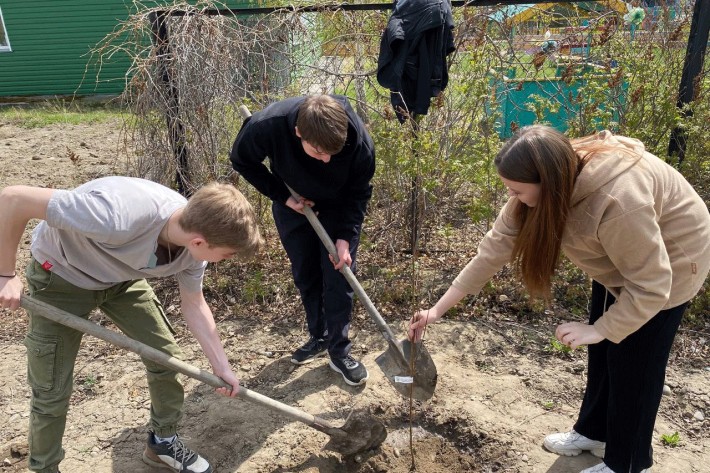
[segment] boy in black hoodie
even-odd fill
[[[342,375],[348,385],[360,385],[367,381],[368,373],[364,366],[350,356],[351,344],[348,335],[353,304],[353,291],[339,270],[346,264],[355,272],[357,247],[367,205],[372,193],[371,179],[375,169],[375,152],[371,137],[345,97],[336,95],[315,95],[291,98],[271,104],[245,121],[234,143],[230,158],[234,169],[263,194],[271,199],[274,219],[282,243],[291,262],[294,281],[300,292],[306,315],[310,339],[293,353],[291,362],[304,365],[328,350],[331,368]],[[304,206],[312,207],[336,246],[339,262],[335,264],[303,213]],[[288,190],[288,184],[301,198],[294,198]],[[263,162],[269,158],[270,170]]]

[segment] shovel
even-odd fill
[[[337,427],[322,419],[240,386],[236,395],[245,400],[259,405],[307,425],[330,436],[330,440],[323,448],[346,455],[352,455],[376,448],[385,440],[387,433],[385,426],[381,421],[367,412],[361,410],[352,412],[342,427]],[[21,306],[28,311],[79,331],[93,336],[130,351],[173,370],[217,388],[221,387],[232,388],[225,381],[215,375],[170,356],[160,351],[117,332],[113,331],[40,301],[23,295],[21,299]]]
[[[419,400],[429,400],[433,395],[437,381],[437,369],[431,357],[421,341],[413,343],[407,339],[397,340],[393,332],[373,304],[349,267],[345,264],[340,270],[377,326],[388,345],[387,350],[376,358],[376,362],[383,372],[388,380],[401,395]],[[312,209],[304,205],[303,212],[331,256],[337,262],[339,258],[334,244]],[[241,105],[239,109],[241,116],[245,119],[252,115],[246,106]],[[300,196],[292,189],[286,185],[295,199],[300,201]]]

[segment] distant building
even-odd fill
[[[87,0],[79,2],[44,0],[4,0],[0,5],[0,15],[3,27],[0,33],[0,96],[64,95],[117,94],[123,91],[125,84],[125,74],[129,67],[128,56],[116,56],[102,66],[98,82],[96,76],[97,70],[89,65],[91,49],[116,27],[120,21],[128,17],[131,0]]]
[[[114,30],[136,8],[133,0],[3,0],[0,4],[0,97],[19,96],[121,94],[128,80],[127,74],[131,64],[127,54],[116,54],[99,65],[95,58],[91,59],[91,52],[103,38]],[[142,6],[151,7],[173,3],[167,0],[142,0]],[[244,6],[246,1],[238,2],[224,2],[234,6]]]

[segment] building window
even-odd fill
[[[0,52],[10,52],[11,48],[9,39],[5,25],[3,15],[0,7]]]

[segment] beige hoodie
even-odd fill
[[[594,325],[601,335],[617,344],[643,325],[661,310],[677,306],[691,299],[701,288],[710,270],[710,214],[706,205],[678,171],[645,150],[640,141],[603,132],[588,138],[636,151],[634,155],[612,152],[594,156],[586,165],[575,183],[571,211],[563,237],[562,250],[571,261],[614,294],[617,300]],[[477,254],[461,272],[452,285],[465,293],[476,294],[491,277],[510,260],[514,241],[518,231],[511,212],[517,199],[511,198],[501,211],[493,227],[480,243]]]

